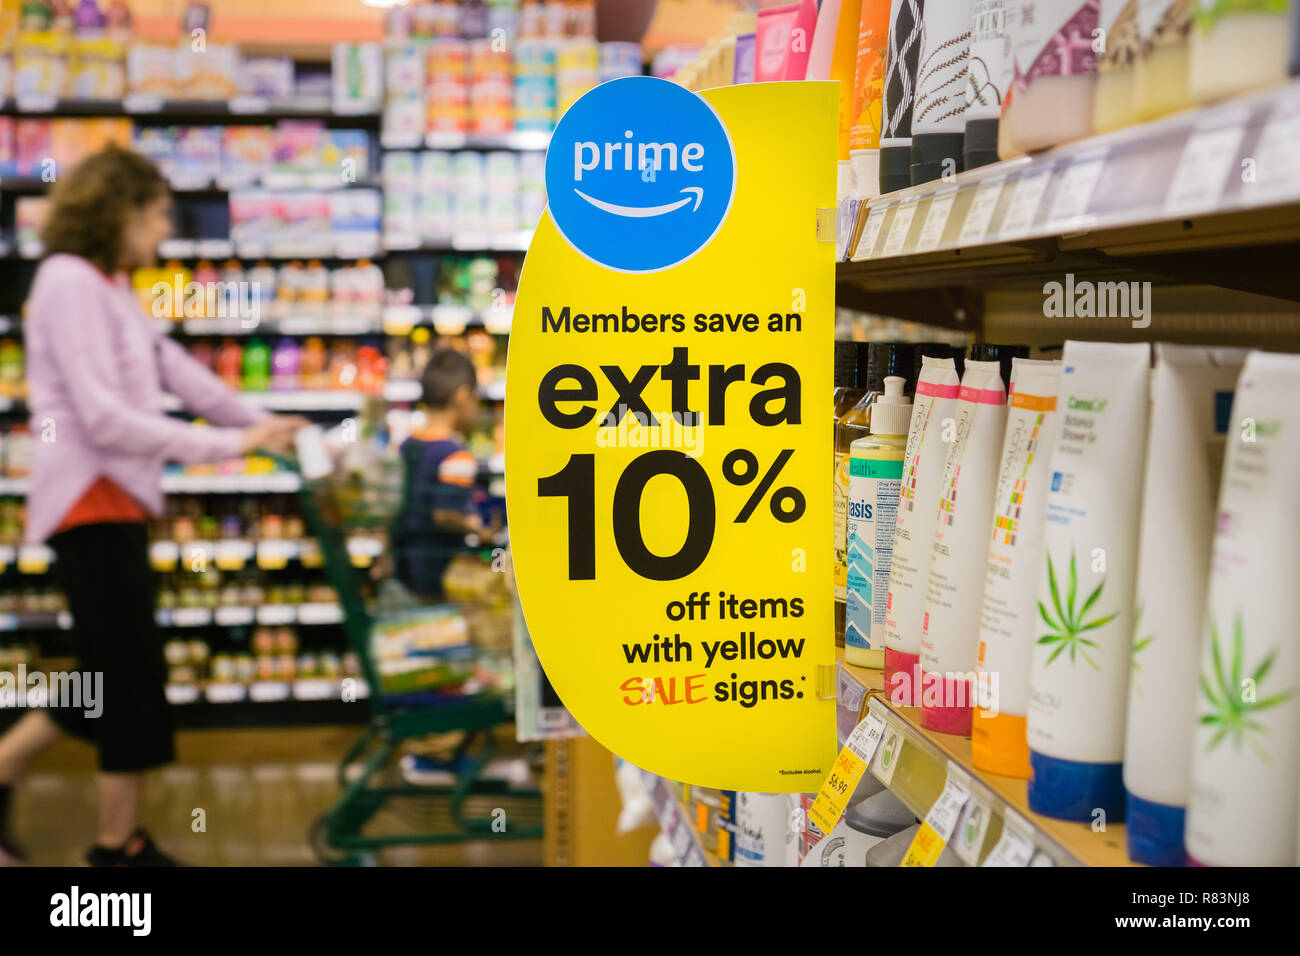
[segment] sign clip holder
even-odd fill
[[[816,211],[816,241],[821,242],[836,242],[838,237],[837,218],[837,210],[832,207],[819,207]]]
[[[837,670],[835,664],[816,664],[815,680],[816,694],[818,700],[833,699],[838,699],[838,691]]]

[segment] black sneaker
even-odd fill
[[[86,852],[85,865],[95,867],[123,866],[128,867],[171,867],[180,865],[177,861],[166,855],[156,847],[148,833],[142,829],[137,829],[122,848],[105,848],[98,845],[92,847]]]

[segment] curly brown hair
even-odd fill
[[[108,275],[118,270],[121,260],[121,243],[128,214],[169,193],[169,184],[152,162],[139,153],[112,144],[85,158],[56,182],[50,197],[50,208],[41,234],[45,254],[66,253],[86,258]]]

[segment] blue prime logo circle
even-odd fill
[[[631,77],[605,82],[580,98],[563,116],[552,137],[546,160],[546,184],[550,214],[561,234],[572,247],[589,260],[617,272],[644,273],[668,269],[691,258],[713,239],[728,215],[735,192],[735,154],[726,126],[705,99],[673,83],[652,77]]]

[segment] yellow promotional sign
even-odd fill
[[[571,107],[557,128],[547,156],[548,204],[528,252],[515,305],[507,376],[506,482],[513,560],[524,614],[541,662],[560,699],[584,728],[607,748],[645,770],[694,784],[732,790],[803,793],[815,789],[835,762],[832,594],[831,429],[834,245],[817,235],[818,210],[835,206],[837,91],[831,83],[756,83],[694,94],[664,80],[637,78],[602,84]]]

